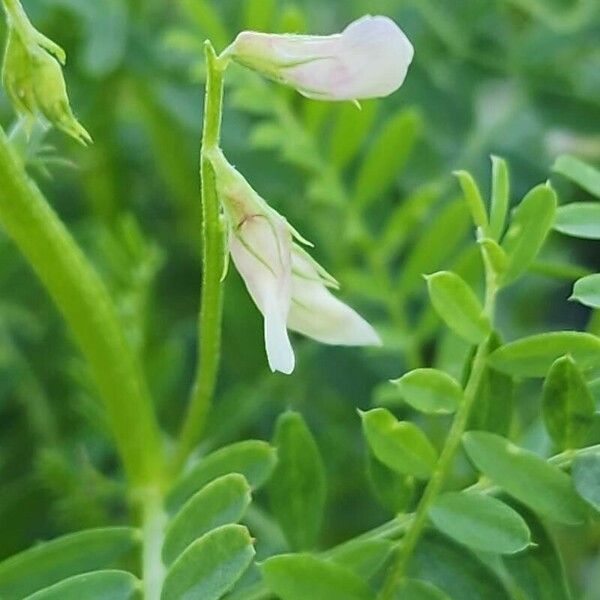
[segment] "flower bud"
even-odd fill
[[[21,20],[14,23],[9,19],[9,30],[2,70],[2,82],[17,113],[30,123],[39,111],[51,123],[59,129],[84,144],[92,142],[91,137],[73,115],[69,102],[65,83],[61,67],[57,58],[64,61],[64,51],[50,40],[38,32],[29,24],[25,25]]]
[[[306,97],[330,101],[366,99],[387,96],[400,87],[404,80],[413,55],[413,47],[403,31],[389,18],[382,16],[365,16],[349,25],[342,33],[328,36],[282,35],[262,33],[248,31],[240,33],[236,39],[223,53],[223,57],[228,57],[275,80],[295,88]]]
[[[70,107],[66,86],[61,67],[57,60],[44,50],[39,49],[32,54],[32,71],[33,87],[38,109],[52,124],[84,145],[92,142],[90,135],[76,119]]]

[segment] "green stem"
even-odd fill
[[[139,498],[142,510],[142,565],[144,600],[160,600],[163,581],[165,574],[165,567],[161,557],[165,528],[169,519],[163,509],[161,488],[147,488],[140,491]]]
[[[178,449],[175,458],[175,469],[179,470],[201,438],[211,404],[216,382],[220,356],[222,306],[223,235],[219,217],[220,211],[218,196],[216,192],[215,175],[208,156],[210,152],[218,146],[222,113],[223,81],[223,65],[216,56],[212,46],[208,41],[205,46],[207,73],[202,144],[200,164],[203,223],[202,227],[203,259],[201,301],[198,335],[199,342],[196,377],[192,392],[191,399],[181,432]]]
[[[159,478],[162,472],[162,451],[159,431],[148,390],[137,361],[126,341],[113,303],[104,285],[54,211],[49,205],[35,184],[27,175],[20,161],[11,148],[4,132],[0,128],[0,221],[45,286],[65,318],[88,362],[106,407],[109,420],[128,476],[134,485],[141,485]]]
[[[392,600],[400,583],[404,577],[410,559],[422,535],[427,522],[429,509],[441,491],[451,471],[456,453],[460,445],[462,437],[468,425],[470,413],[484,374],[489,350],[488,346],[489,340],[485,339],[478,346],[472,362],[470,374],[465,388],[463,401],[455,416],[433,473],[420,500],[411,523],[408,529],[396,556],[389,569],[379,599],[383,600]],[[495,276],[486,262],[486,294],[484,311],[492,319],[494,310],[496,291]]]

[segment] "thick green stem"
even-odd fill
[[[138,499],[142,510],[142,565],[144,600],[160,600],[163,581],[166,572],[161,555],[168,518],[163,508],[161,488],[150,487],[140,490]]]
[[[113,303],[104,285],[56,214],[46,201],[34,182],[28,177],[20,161],[11,149],[4,133],[0,128],[0,221],[43,283],[64,316],[88,362],[106,407],[109,420],[128,476],[135,486],[159,479],[162,473],[162,451],[159,432],[149,394],[138,364],[126,341]]]
[[[389,569],[379,599],[383,600],[392,600],[400,583],[405,575],[407,566],[427,523],[429,509],[441,491],[451,471],[456,453],[460,445],[462,436],[468,425],[471,410],[473,405],[484,374],[489,350],[487,338],[478,345],[477,349],[472,362],[469,378],[464,391],[464,397],[461,405],[457,411],[433,473],[420,500],[411,523],[408,529],[396,556]],[[495,277],[489,265],[486,263],[486,287],[485,311],[492,321],[495,304],[496,286]]]
[[[201,301],[198,335],[198,353],[196,377],[188,410],[182,428],[175,463],[176,470],[181,467],[201,438],[214,393],[220,357],[222,304],[223,236],[219,217],[220,211],[215,182],[215,176],[208,155],[219,144],[223,90],[223,67],[211,46],[208,42],[205,47],[207,72],[203,133],[200,164],[203,223],[202,227],[203,261]]]

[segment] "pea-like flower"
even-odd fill
[[[228,225],[228,248],[230,255],[254,302],[264,317],[264,334],[267,357],[271,370],[290,374],[295,366],[294,354],[288,335],[288,328],[327,344],[355,346],[366,345],[380,345],[380,338],[371,326],[352,309],[335,297],[328,289],[337,287],[337,282],[296,242],[307,243],[289,224],[286,219],[268,205],[253,189],[238,171],[229,164],[219,149],[210,150],[210,159],[216,175],[217,190]]]
[[[248,31],[240,33],[235,40],[223,53],[223,57],[228,57],[270,78],[297,89],[303,95],[313,99],[334,101],[367,99],[387,96],[400,87],[404,80],[413,56],[413,48],[407,37],[394,21],[385,16],[366,16],[352,23],[340,34],[326,36],[271,34]]]

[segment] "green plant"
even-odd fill
[[[45,152],[16,132],[9,138],[0,130],[0,221],[49,292],[83,352],[104,404],[103,413],[126,472],[126,482],[105,477],[89,465],[79,477],[68,473],[57,438],[53,414],[21,355],[13,349],[9,357],[31,383],[29,409],[44,447],[42,468],[50,480],[81,490],[81,481],[92,482],[104,508],[115,498],[128,501],[127,524],[93,527],[41,544],[0,562],[0,598],[164,598],[298,599],[487,598],[569,598],[560,554],[546,524],[574,527],[597,522],[600,459],[595,406],[600,365],[597,310],[586,331],[550,331],[503,342],[496,305],[535,269],[556,273],[558,265],[536,262],[551,229],[586,238],[598,239],[596,202],[572,203],[557,208],[557,194],[549,182],[532,188],[510,213],[510,181],[506,162],[494,156],[489,204],[469,171],[456,171],[462,194],[447,198],[450,183],[444,179],[420,187],[380,221],[367,218],[406,163],[424,124],[420,111],[407,107],[382,120],[374,137],[368,138],[378,105],[367,99],[361,113],[351,103],[335,109],[311,101],[299,107],[291,95],[228,63],[231,56],[291,85],[273,66],[240,59],[235,50],[218,55],[207,42],[205,115],[200,166],[202,189],[202,280],[196,375],[180,434],[169,440],[159,428],[155,402],[150,397],[145,353],[150,329],[142,317],[162,257],[131,218],[118,220],[101,242],[112,264],[100,276],[26,171],[26,167],[47,165]],[[220,356],[223,291],[228,239],[237,237],[273,271],[269,256],[238,231],[250,218],[259,217],[273,230],[297,253],[291,237],[304,241],[277,212],[263,204],[219,150],[225,67],[230,69],[232,102],[240,111],[261,116],[252,125],[251,147],[274,149],[309,178],[312,231],[326,237],[323,254],[352,292],[386,317],[383,351],[404,356],[409,371],[377,388],[372,408],[360,412],[373,493],[393,519],[321,552],[316,550],[325,516],[328,479],[321,447],[299,411],[286,411],[278,418],[272,443],[252,438],[223,445],[227,427],[235,428],[240,391],[211,416]],[[516,444],[514,394],[538,395],[552,451],[535,453]],[[29,120],[38,111],[69,135],[88,140],[70,109],[58,62],[52,63],[52,89],[60,91],[60,102],[42,105],[52,94],[34,93],[25,107]],[[11,35],[36,54],[49,45],[59,59],[62,52],[34,30],[16,1],[4,0]],[[561,157],[554,169],[598,196],[598,172],[573,158]],[[186,9],[211,26],[215,44],[226,45],[228,35],[209,3],[185,3]],[[589,274],[575,282],[573,297],[587,306],[599,309],[597,275]],[[18,73],[25,68],[28,87],[40,84],[35,71],[12,60],[5,62],[6,82],[19,109]],[[335,280],[305,254],[299,255],[310,268],[307,279],[329,300]],[[260,21],[270,2],[248,2],[249,14]],[[232,203],[229,176],[247,200]],[[331,139],[322,144],[328,114],[335,115]],[[265,511],[255,497],[264,486],[269,510]],[[351,324],[360,323],[371,337],[372,330],[352,311]],[[475,234],[465,244],[471,220]],[[257,396],[275,382],[259,385]],[[178,172],[177,160],[165,168]],[[144,105],[153,119],[155,106]]]

